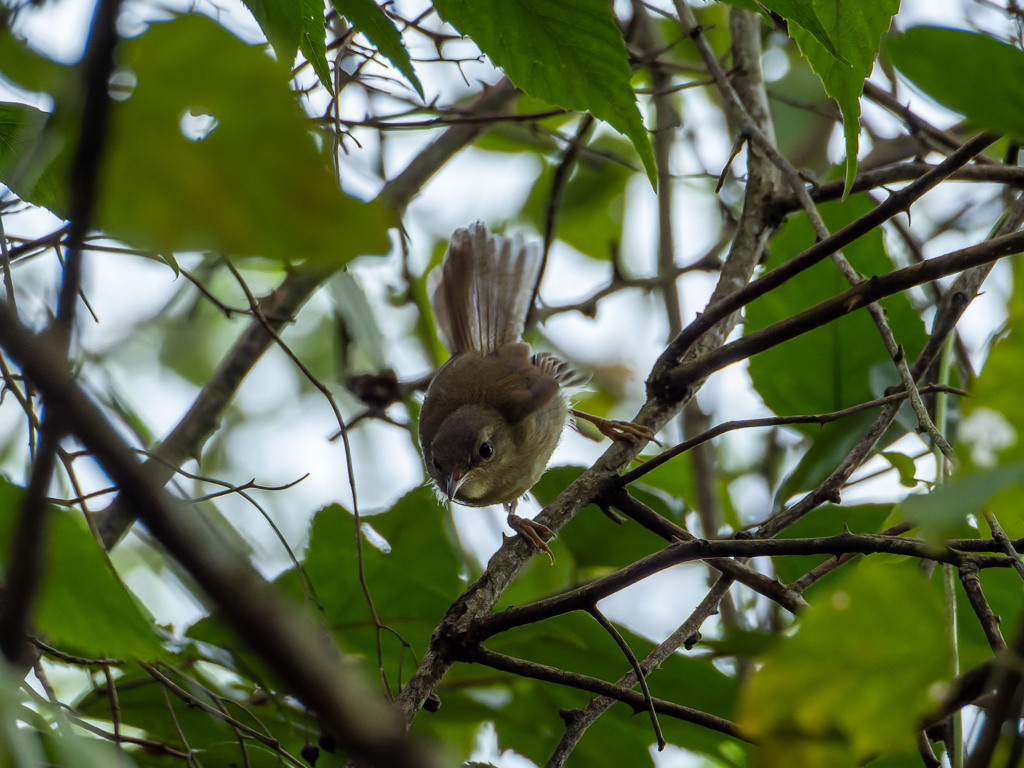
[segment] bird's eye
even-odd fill
[[[479,450],[479,455],[484,459],[490,459],[494,452],[492,446],[489,442],[485,442],[480,445]]]

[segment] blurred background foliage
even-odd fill
[[[967,172],[844,249],[852,266],[866,278],[983,241],[1009,212],[1020,183],[1016,142],[1024,133],[1021,11],[1014,2],[829,3],[817,0],[649,3],[366,0],[164,3],[124,0],[120,12],[107,134],[72,357],[77,379],[139,451],[157,451],[197,404],[212,405],[214,427],[188,445],[169,487],[191,503],[188,515],[228,552],[239,553],[331,633],[349,665],[395,697],[423,659],[435,627],[503,541],[501,510],[444,509],[425,483],[414,435],[422,382],[444,358],[424,284],[454,228],[482,218],[493,229],[545,240],[550,254],[529,340],[593,375],[577,406],[599,416],[630,419],[645,399],[644,381],[675,327],[704,310],[744,209],[750,142],[738,142],[695,37],[730,67],[736,14],[754,14],[777,148],[814,188],[831,180],[843,191],[817,207],[830,232],[851,224],[979,129],[1003,134]],[[412,726],[448,764],[725,766],[856,765],[957,765],[978,740],[986,717],[969,706],[962,731],[944,721],[921,736],[957,673],[989,663],[997,653],[963,584],[927,560],[878,554],[809,579],[838,560],[826,549],[797,556],[757,557],[751,567],[800,591],[812,608],[795,616],[756,591],[737,584],[650,677],[651,695],[739,724],[731,733],[661,715],[667,749],[658,753],[650,719],[618,702],[561,758],[552,754],[590,693],[475,664],[456,664],[437,688],[441,710],[420,712]],[[32,671],[8,664],[0,681],[0,765],[344,765],[348,754],[229,627],[189,575],[136,523],[114,547],[99,536],[117,489],[70,435],[51,488],[53,511],[33,624],[40,656]],[[1012,540],[1022,536],[1021,275],[1014,262],[1001,260],[960,323],[946,381],[971,395],[947,400],[946,433],[960,461],[948,486],[910,408],[905,408],[834,502],[820,506],[781,535],[792,539],[881,532],[906,521],[931,542],[988,537],[994,519]],[[0,45],[0,168],[5,299],[37,331],[53,316],[69,208],[68,169],[82,129],[82,58],[93,8],[83,0],[7,3]],[[824,482],[874,420],[874,411],[828,423],[736,429],[659,467],[629,486],[631,495],[663,518],[707,540],[754,528]],[[867,313],[861,310],[712,374],[682,417],[661,430],[664,446],[728,420],[829,413],[884,396],[900,379]],[[533,557],[502,596],[499,608],[527,603],[615,573],[664,547],[664,539],[632,521],[617,524],[592,504],[551,543],[556,563]],[[639,659],[687,623],[718,572],[696,561],[651,574],[600,603]],[[621,649],[593,617],[576,612],[521,626],[488,642],[495,652],[614,682],[631,668]],[[39,399],[12,362],[0,356],[0,562],[6,563],[36,446]],[[845,290],[848,284],[827,260],[748,305],[735,337],[768,327]],[[945,278],[882,301],[896,341],[911,361],[928,341]],[[546,506],[603,453],[605,446],[569,429],[526,510]],[[251,298],[276,293],[307,275],[311,286],[281,322],[281,343],[246,357],[239,340],[256,321]],[[759,274],[785,263],[819,239],[793,200],[761,213],[778,225],[760,257]],[[1006,567],[982,569],[979,585],[1008,642],[1021,635],[1021,578]],[[991,764],[1020,764],[1020,727],[1005,731]],[[209,387],[231,365],[252,366],[236,393]],[[854,192],[852,183],[881,168],[893,174]],[[671,236],[671,263],[658,262],[658,245]],[[679,21],[684,10],[699,20],[699,34]]]

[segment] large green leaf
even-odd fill
[[[487,645],[498,652],[613,682],[631,669],[628,661],[611,636],[588,614],[577,612],[517,628],[488,641]],[[560,723],[538,713],[585,706],[591,695],[577,690],[504,676],[513,695],[511,701],[500,710],[499,733],[508,731],[509,745],[543,763],[563,730]],[[737,682],[717,669],[710,658],[692,658],[674,653],[647,679],[653,695],[720,716],[730,717],[736,702]],[[650,722],[644,713],[637,715],[621,703],[601,719],[607,719],[608,732],[589,732],[574,754],[571,765],[619,765],[635,763],[638,744],[650,744],[655,740]],[[738,746],[738,742],[728,736],[667,718],[661,718],[666,738],[691,750],[718,757],[723,754],[722,745]],[[653,648],[651,643],[619,628],[636,656],[640,659]]]
[[[78,117],[79,107],[75,78],[77,69],[56,63],[32,50],[6,29],[0,32],[0,71],[7,79],[28,90],[57,98],[60,108],[56,115],[22,104],[0,103],[0,180],[24,200],[54,210],[59,208],[68,170],[68,154],[64,151]]]
[[[299,10],[300,5],[294,0],[242,0],[266,36],[268,41],[274,49],[277,58],[282,65],[290,68],[294,62],[299,43],[302,20]],[[323,28],[323,23],[321,18],[321,28]]]
[[[1015,89],[1006,87],[1008,83],[1018,83],[1024,80],[1024,52],[989,35],[938,27],[915,27],[886,43],[886,54],[901,72],[940,103],[962,114],[978,126],[1000,133],[1007,133],[1019,138],[1024,137],[1024,106]]]
[[[384,633],[385,666],[392,681],[396,681],[404,658],[405,669],[411,661],[399,638],[408,642],[413,653],[421,655],[425,650],[432,631],[464,586],[459,577],[460,562],[453,551],[444,526],[444,511],[429,488],[419,488],[400,500],[386,513],[366,518],[373,529],[387,541],[391,551],[385,552],[365,541],[363,545],[363,567],[366,580],[378,617],[392,630]],[[365,595],[356,587],[358,559],[355,547],[354,519],[348,511],[336,505],[321,510],[313,521],[310,544],[303,564],[329,623],[334,627],[340,644],[347,649],[361,653],[376,666],[376,634]],[[295,571],[291,570],[282,575],[279,582],[296,596],[302,595]]]
[[[42,93],[57,94],[67,86],[71,75],[77,73],[74,69],[47,58],[31,48],[18,38],[5,26],[0,32],[0,72],[11,81],[28,90]]]
[[[324,15],[324,4],[315,0],[243,0],[274,49],[278,61],[289,71],[295,61],[296,51],[300,48],[325,89],[334,96],[334,90],[326,55]]]
[[[782,534],[782,538],[810,538],[840,535],[846,527],[853,533],[878,533],[892,511],[892,504],[868,504],[852,506],[840,506],[828,504],[820,507],[791,526]],[[829,555],[811,556],[777,557],[772,559],[776,572],[783,581],[792,582],[817,565],[829,559]]]
[[[137,669],[128,668],[117,681],[117,706],[121,724],[142,730],[148,737],[181,749],[190,749],[205,756],[204,765],[246,765],[233,727],[199,707],[187,703],[176,696],[165,696],[166,688],[149,675]],[[189,666],[187,674],[179,674],[171,669],[162,669],[163,673],[199,701],[209,701],[213,693],[233,719],[245,726],[276,739],[282,749],[297,757],[305,743],[316,743],[320,729],[316,719],[311,719],[299,703],[292,700],[279,700],[266,696],[255,681],[226,674],[223,670],[208,664]],[[105,721],[112,717],[113,707],[107,686],[98,686],[77,705],[78,712],[95,720]],[[254,740],[246,745],[251,765],[268,765],[269,754],[263,754]],[[343,765],[344,757],[323,754],[317,768]],[[165,765],[166,755],[154,759],[141,756],[139,762],[145,765]],[[258,761],[253,761],[253,755],[262,755]]]
[[[791,28],[791,33],[816,74],[821,78],[827,92],[838,104],[843,116],[846,151],[846,189],[848,193],[856,174],[860,127],[860,97],[863,93],[864,81],[870,74],[879,50],[881,37],[890,27],[892,17],[899,11],[900,0],[876,0],[872,2],[835,2],[831,0],[813,0],[813,11],[835,45],[835,52],[826,48],[814,33],[803,27]],[[793,5],[807,6],[807,2],[798,3],[794,0]]]
[[[869,400],[882,394],[873,388],[872,371],[875,367],[894,378],[897,374],[868,311],[860,310],[757,355],[750,361],[750,373],[757,391],[771,410],[781,415],[828,412]],[[823,261],[748,306],[746,330],[752,331],[782,320],[850,287],[831,261]],[[926,340],[922,320],[903,294],[882,301],[894,335],[912,360]],[[874,230],[843,249],[848,261],[866,278],[891,272],[892,264],[885,256],[881,231]],[[805,215],[791,219],[772,243],[768,267],[773,268],[810,246],[816,239]],[[870,209],[871,202],[858,195],[846,201],[819,206],[827,226],[834,232]],[[802,427],[806,433],[817,433],[819,426]]]
[[[763,667],[753,675],[742,694],[739,713],[740,724],[760,742],[759,765],[853,766],[878,755],[912,749],[921,718],[935,706],[935,684],[948,677],[944,610],[939,596],[914,563],[887,564],[866,560],[841,576],[828,594],[818,593],[813,608],[802,614],[796,634],[773,646],[762,658]]]
[[[122,64],[132,70],[137,82],[128,99],[112,105],[110,141],[103,173],[99,223],[112,235],[156,251],[207,250],[242,256],[258,255],[281,260],[340,265],[357,254],[386,252],[392,216],[378,203],[365,204],[340,192],[323,158],[317,152],[306,120],[277,65],[256,46],[247,45],[207,18],[190,16],[153,26],[148,32],[123,44]],[[207,119],[209,130],[194,135],[185,124],[194,118]]]
[[[48,642],[62,650],[92,658],[140,658],[153,659],[162,654],[161,644],[152,621],[115,574],[107,558],[79,513],[51,508],[48,513],[47,546],[43,564],[42,583],[33,620],[35,628]],[[0,476],[0,557],[6,558],[24,492]]]
[[[564,108],[589,112],[631,139],[653,184],[657,183],[653,151],[630,83],[631,72],[627,50],[609,4],[603,0],[563,0],[559,2],[544,0],[437,0],[434,5],[442,17],[463,34],[470,36],[495,64],[503,69],[515,85],[530,95]]]

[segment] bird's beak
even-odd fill
[[[459,472],[454,472],[446,476],[445,490],[450,503],[466,479],[466,474]]]

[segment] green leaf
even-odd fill
[[[936,685],[948,676],[944,610],[939,596],[913,563],[890,564],[863,561],[836,580],[829,594],[818,593],[814,607],[801,616],[796,634],[782,640],[762,657],[763,666],[752,677],[742,693],[738,723],[760,742],[759,765],[853,766],[881,754],[900,752],[913,747],[921,718],[935,706]]]
[[[837,55],[825,48],[814,34],[803,27],[791,28],[791,33],[816,74],[821,78],[826,91],[838,104],[843,116],[846,151],[846,193],[848,193],[856,176],[859,141],[860,96],[863,92],[864,81],[870,74],[880,46],[881,36],[889,29],[892,17],[899,9],[899,0],[878,0],[864,3],[852,2],[839,3],[828,0],[814,0],[814,13],[837,47]]]
[[[48,541],[43,568],[42,584],[33,621],[37,631],[58,649],[92,658],[134,658],[154,659],[163,652],[152,621],[114,572],[105,554],[92,536],[80,514],[68,510],[48,509]],[[0,476],[0,557],[6,557],[20,509],[23,490]]]
[[[622,238],[626,186],[631,175],[629,168],[605,158],[585,153],[564,188],[558,209],[556,236],[585,255],[602,260],[609,260]],[[523,211],[537,231],[544,231],[555,170],[549,165],[537,178]],[[622,155],[618,142],[595,141],[592,147]]]
[[[401,499],[388,512],[363,518],[390,546],[390,552],[383,552],[364,539],[362,550],[364,574],[379,617],[392,631],[383,635],[386,668],[392,682],[399,680],[399,669],[407,653],[394,633],[407,641],[418,656],[424,652],[434,627],[465,586],[459,577],[460,562],[453,550],[444,527],[444,511],[429,488],[419,488]],[[321,510],[313,520],[309,549],[302,563],[342,647],[362,653],[376,667],[376,637],[365,595],[352,585],[357,573],[354,519],[348,511],[336,505]],[[280,583],[297,597],[301,597],[302,591],[293,569],[280,576]]]
[[[423,91],[421,83],[415,73],[409,54],[402,42],[401,34],[394,23],[374,0],[331,0],[332,6],[342,15],[360,32],[368,38],[389,61],[397,67],[413,86],[422,99]]]
[[[604,0],[565,0],[555,3],[544,0],[436,0],[435,7],[442,17],[461,33],[470,36],[497,66],[501,67],[516,86],[531,95],[563,108],[590,112],[629,138],[640,156],[653,186],[657,177],[652,147],[631,86],[631,72],[627,51],[611,8]]]
[[[201,764],[208,766],[244,766],[235,730],[221,719],[174,696],[165,697],[165,687],[149,675],[129,667],[117,681],[117,705],[122,726],[140,729],[149,737],[183,750],[190,749],[206,758]],[[188,666],[187,674],[166,667],[163,671],[177,684],[200,701],[208,701],[212,692],[225,704],[233,719],[247,727],[272,736],[290,754],[297,756],[305,743],[316,742],[320,724],[309,718],[299,702],[285,698],[260,695],[257,681],[227,673],[223,668],[205,662]],[[101,684],[78,703],[77,710],[89,718],[102,721],[111,719],[112,707],[107,687]],[[250,766],[267,766],[282,763],[253,740],[246,743]],[[323,754],[317,764],[318,768],[340,767],[344,762],[344,756]],[[139,760],[142,764],[160,766],[165,763]]]
[[[612,638],[591,617],[580,611],[513,629],[489,640],[487,645],[498,652],[590,676],[615,681],[630,670],[629,663]],[[516,694],[500,711],[499,735],[507,734],[509,744],[541,764],[550,753],[551,745],[562,733],[562,724],[553,718],[537,714],[585,706],[590,695],[548,683],[529,683],[531,688],[524,690],[519,680],[508,676],[510,686]],[[737,681],[718,670],[710,658],[690,658],[673,653],[648,680],[653,696],[672,700],[721,717],[731,717],[737,698]],[[617,705],[601,719],[610,730],[603,737],[589,732],[574,753],[571,765],[635,765],[638,744],[648,745],[653,741],[648,717],[636,715],[625,705]],[[661,718],[666,738],[691,750],[721,758],[723,744],[738,745],[730,737],[669,718]],[[641,660],[651,649],[653,644],[620,627],[620,632]]]
[[[103,175],[100,221],[109,234],[154,250],[198,250],[336,266],[359,254],[386,252],[392,214],[379,203],[366,204],[342,194],[316,148],[304,117],[278,66],[256,46],[247,45],[210,20],[197,16],[189,16],[151,27],[145,35],[123,42],[123,63],[134,71],[138,83],[128,99],[112,105],[110,142]],[[182,122],[208,115],[209,132],[197,137],[183,132]]]
[[[785,415],[831,412],[881,395],[872,388],[871,373],[874,366],[896,371],[867,309],[858,311],[759,354],[750,361],[750,375],[759,394],[776,414]],[[832,295],[850,288],[832,261],[822,261],[749,305],[745,329],[749,332],[786,319]],[[922,320],[902,293],[882,301],[895,337],[912,360],[926,340]],[[888,273],[893,267],[885,254],[881,231],[875,230],[843,249],[851,265],[867,278]],[[814,234],[805,214],[790,219],[771,245],[768,267],[772,269],[815,243]],[[871,209],[873,203],[861,194],[842,202],[827,203],[818,208],[830,231],[836,231]],[[797,428],[810,435],[819,432],[819,426],[810,425]]]
[[[881,532],[883,525],[893,510],[892,504],[867,504],[851,506],[842,506],[827,504],[818,508],[785,530],[779,538],[813,538],[840,535],[846,526],[854,534],[872,534]],[[829,559],[829,555],[811,556],[773,557],[773,564],[780,579],[787,583],[793,582],[819,564]]]
[[[24,41],[19,39],[5,26],[0,32],[0,72],[14,83],[28,90],[57,96],[66,87],[76,70],[52,60],[31,49]]]
[[[773,12],[802,28],[807,32],[830,54],[841,62],[849,64],[839,51],[834,40],[825,29],[815,10],[816,3],[811,0],[763,0],[763,5]]]
[[[957,448],[957,452],[972,463],[987,467],[997,463],[1024,461],[1024,408],[1020,408],[1019,382],[1024,380],[1024,271],[1019,263],[1014,263],[1013,268],[1012,294],[1007,307],[1009,316],[1002,332],[994,337],[983,369],[970,385],[970,397],[965,399],[962,406],[967,415],[959,437],[969,445]]]
[[[915,476],[916,471],[916,467],[912,458],[903,453],[893,452],[881,452],[880,455],[888,461],[897,471],[899,475],[901,485],[910,488],[916,487],[918,482]]]
[[[49,130],[51,115],[26,105],[11,103],[0,103],[0,179],[6,184],[23,200],[53,210],[57,209],[63,196],[62,188],[66,180],[67,166],[65,162],[50,163],[44,146],[55,138],[54,132]]]
[[[965,522],[968,515],[978,515],[993,497],[1004,489],[1016,487],[1024,484],[1024,462],[1018,462],[987,471],[979,471],[970,475],[960,476],[926,494],[909,496],[900,506],[907,520],[919,526],[924,537],[932,541],[940,541]]]
[[[310,63],[320,82],[330,94],[334,96],[334,87],[326,56],[324,13],[323,3],[317,0],[299,0],[298,4],[301,12],[300,25],[299,48]]]
[[[1005,84],[1020,82],[1024,76],[1024,52],[989,35],[959,30],[935,27],[915,27],[887,42],[886,55],[903,74],[940,103],[964,115],[970,122],[994,132],[1011,134],[1018,138],[1024,137],[1024,104],[1012,88],[1007,90]]]
[[[290,68],[294,62],[299,43],[302,20],[299,11],[299,4],[292,0],[242,0],[260,26],[274,50],[277,60],[285,67]]]

